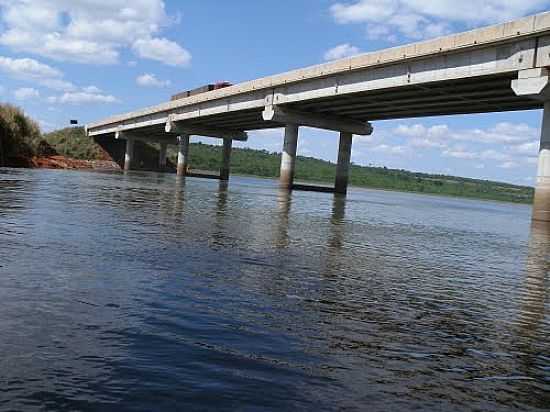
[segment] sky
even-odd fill
[[[467,30],[550,10],[550,0],[328,0],[281,0],[273,2],[253,0],[165,0],[0,0],[0,101],[15,104],[36,120],[44,131],[68,126],[70,119],[77,119],[81,124],[166,101],[173,93],[224,80],[236,83],[344,57]],[[452,116],[373,122],[373,136],[354,138],[352,157],[354,163],[504,181],[529,185],[534,185],[542,112],[534,111]],[[338,133],[301,127],[297,154],[336,161]],[[250,132],[249,141],[235,145],[280,152],[283,144],[282,130]]]

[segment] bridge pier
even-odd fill
[[[544,102],[543,117],[539,149],[537,176],[535,188],[535,192],[532,215],[532,220],[539,221],[550,222],[550,73],[548,69],[544,68],[533,68],[519,71],[517,80],[512,80],[512,88],[516,95],[526,97]]]
[[[346,194],[348,186],[351,159],[352,141],[353,134],[341,131],[339,145],[338,160],[336,169],[335,186],[335,193]]]
[[[162,143],[161,141],[160,145],[159,156],[159,169],[165,169],[167,164],[167,143]]]
[[[133,166],[134,160],[134,139],[127,136],[126,141],[126,148],[124,160],[124,170],[127,171],[131,170]]]
[[[281,160],[280,175],[280,187],[283,189],[291,190],[293,185],[295,171],[295,167],[299,126],[295,124],[287,124],[285,128],[284,143]]]
[[[220,169],[220,178],[223,182],[229,180],[230,172],[230,168],[232,148],[232,139],[224,138],[223,141],[223,152],[222,165]]]
[[[185,176],[188,166],[189,144],[189,135],[182,135],[178,137],[178,147],[177,170],[177,176]]]
[[[546,101],[544,105],[543,118],[540,142],[537,175],[533,208],[532,219],[536,221],[543,221],[550,222],[550,101]]]

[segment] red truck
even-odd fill
[[[207,84],[207,85],[190,90],[178,93],[170,97],[172,101],[199,94],[210,91],[232,86],[232,83],[226,81],[223,81],[212,84]]]

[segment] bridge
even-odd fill
[[[258,79],[157,105],[88,124],[86,128],[88,136],[126,140],[125,169],[131,169],[134,162],[134,140],[160,143],[160,166],[166,165],[166,148],[169,143],[178,146],[177,174],[181,176],[187,173],[190,136],[207,136],[223,139],[223,155],[220,179],[229,179],[232,140],[247,140],[247,131],[271,128],[284,128],[284,140],[280,173],[280,186],[292,191],[299,127],[306,126],[339,132],[339,147],[334,192],[346,194],[348,184],[353,135],[370,135],[373,131],[371,121],[430,116],[544,109],[533,215],[534,220],[550,221],[550,11],[506,23],[430,40],[356,56]]]

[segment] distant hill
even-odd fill
[[[442,175],[421,173],[387,168],[352,165],[350,181],[353,186],[435,194],[523,203],[532,203],[534,188],[491,181]],[[59,153],[73,158],[87,160],[105,160],[106,153],[93,140],[85,135],[83,128],[67,128],[43,135],[44,140]],[[232,174],[238,174],[274,178],[278,176],[280,164],[280,153],[274,153],[263,150],[243,149],[234,148],[232,156]],[[330,162],[310,157],[298,156],[296,167],[296,179],[306,181],[322,183],[333,183],[335,174],[335,164]],[[222,147],[198,143],[190,146],[190,164],[194,169],[217,170],[220,165]],[[149,163],[158,159],[158,146],[147,143],[142,150]],[[168,154],[171,165],[176,163],[176,147],[170,147]]]

